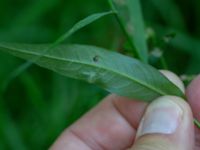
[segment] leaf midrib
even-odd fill
[[[116,70],[108,69],[107,67],[103,67],[99,65],[96,65],[84,62],[84,63],[80,61],[75,61],[70,59],[62,58],[54,57],[56,56],[44,55],[43,56],[39,55],[41,54],[36,52],[30,51],[26,51],[19,49],[15,48],[11,48],[4,46],[0,46],[0,47],[12,50],[12,51],[16,51],[14,50],[21,52],[21,53],[30,54],[37,56],[41,56],[41,58],[40,59],[43,57],[45,57],[49,59],[60,60],[68,62],[72,62],[74,63],[81,64],[93,67],[95,67],[93,68],[98,67],[100,69],[108,71],[113,73],[116,74],[123,76],[126,78],[127,78],[133,81],[138,84],[143,86],[161,95],[166,95],[166,93],[162,92],[162,91],[151,86],[146,84],[143,82],[141,82],[141,81],[134,78],[132,78],[129,76],[125,74],[118,72],[114,71]]]

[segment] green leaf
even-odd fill
[[[53,47],[59,44],[60,43],[61,43],[68,38],[73,34],[84,27],[103,17],[114,13],[113,11],[108,11],[110,12],[97,13],[89,16],[75,24],[70,30],[59,38],[51,47]]]
[[[46,46],[42,54],[37,56],[39,57],[34,57],[34,59],[30,59],[32,60],[28,62],[23,64],[16,69],[10,74],[8,78],[3,84],[2,88],[4,91],[10,82],[24,71],[27,69],[43,55],[47,53],[52,49],[61,43],[68,38],[73,34],[84,27],[101,18],[110,14],[111,14],[115,13],[113,11],[109,11],[109,12],[98,13],[91,15],[87,17],[82,20],[81,20],[77,23],[67,32],[61,36],[52,44],[48,45],[48,46],[47,48]]]
[[[145,34],[145,29],[142,12],[140,2],[140,0],[109,0],[111,6],[114,11],[117,12],[117,18],[124,32],[128,39],[129,44],[133,47],[132,48],[136,54],[136,56],[146,63],[148,60],[148,51]]]
[[[105,89],[110,92],[116,93],[122,96],[139,99],[140,100],[151,101],[156,98],[163,95],[170,95],[183,96],[183,93],[172,83],[154,68],[137,60],[114,52],[108,51],[104,49],[93,46],[73,45],[62,45],[51,50],[37,61],[35,63],[42,67],[52,70],[58,73],[68,77],[84,80],[90,83],[93,83]],[[18,44],[14,44],[0,43],[0,51],[3,51],[24,59],[31,60],[36,57],[41,56],[42,52],[50,45],[40,45]]]

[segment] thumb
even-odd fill
[[[149,105],[146,111],[140,124],[138,129],[135,143],[131,150],[192,150],[194,141],[194,132],[193,119],[192,114],[190,108],[186,102],[182,99],[177,97],[171,96],[165,96],[159,98]]]

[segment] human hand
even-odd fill
[[[89,112],[74,124],[64,131],[51,148],[51,150],[105,150],[103,149],[112,150],[124,150],[128,149],[133,150],[200,150],[200,130],[198,129],[194,132],[193,118],[190,107],[185,101],[180,98],[171,96],[166,96],[159,98],[149,105],[143,102],[131,100],[114,95],[110,95],[103,100],[98,106]],[[196,78],[188,88],[186,93],[196,118],[200,120],[199,110],[200,106],[200,101],[198,102],[200,98],[200,77]],[[181,88],[182,83],[177,77],[172,74],[166,75],[178,86]],[[196,139],[193,137],[195,132]]]

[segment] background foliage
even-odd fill
[[[19,76],[10,83],[6,90],[0,90],[0,149],[26,150],[27,149],[47,149],[61,132],[65,128],[72,123],[97,103],[108,93],[95,86],[79,81],[69,79],[34,65]],[[159,0],[141,0],[146,28],[147,37],[149,45],[150,55],[149,59],[152,65],[160,69],[169,69],[180,75],[186,74],[189,75],[194,75],[199,72],[200,64],[200,41],[199,37],[200,33],[200,2],[196,0],[167,0],[163,1]],[[71,1],[59,0],[0,0],[0,41],[31,43],[51,43],[78,21],[93,13],[111,10],[106,0],[97,0],[93,1],[89,0],[75,0]],[[119,52],[131,55],[126,44],[125,39],[114,16],[110,15],[90,25],[74,35],[66,42],[95,45],[119,51]],[[20,64],[24,63],[24,61],[0,52],[0,87],[8,77]]]

